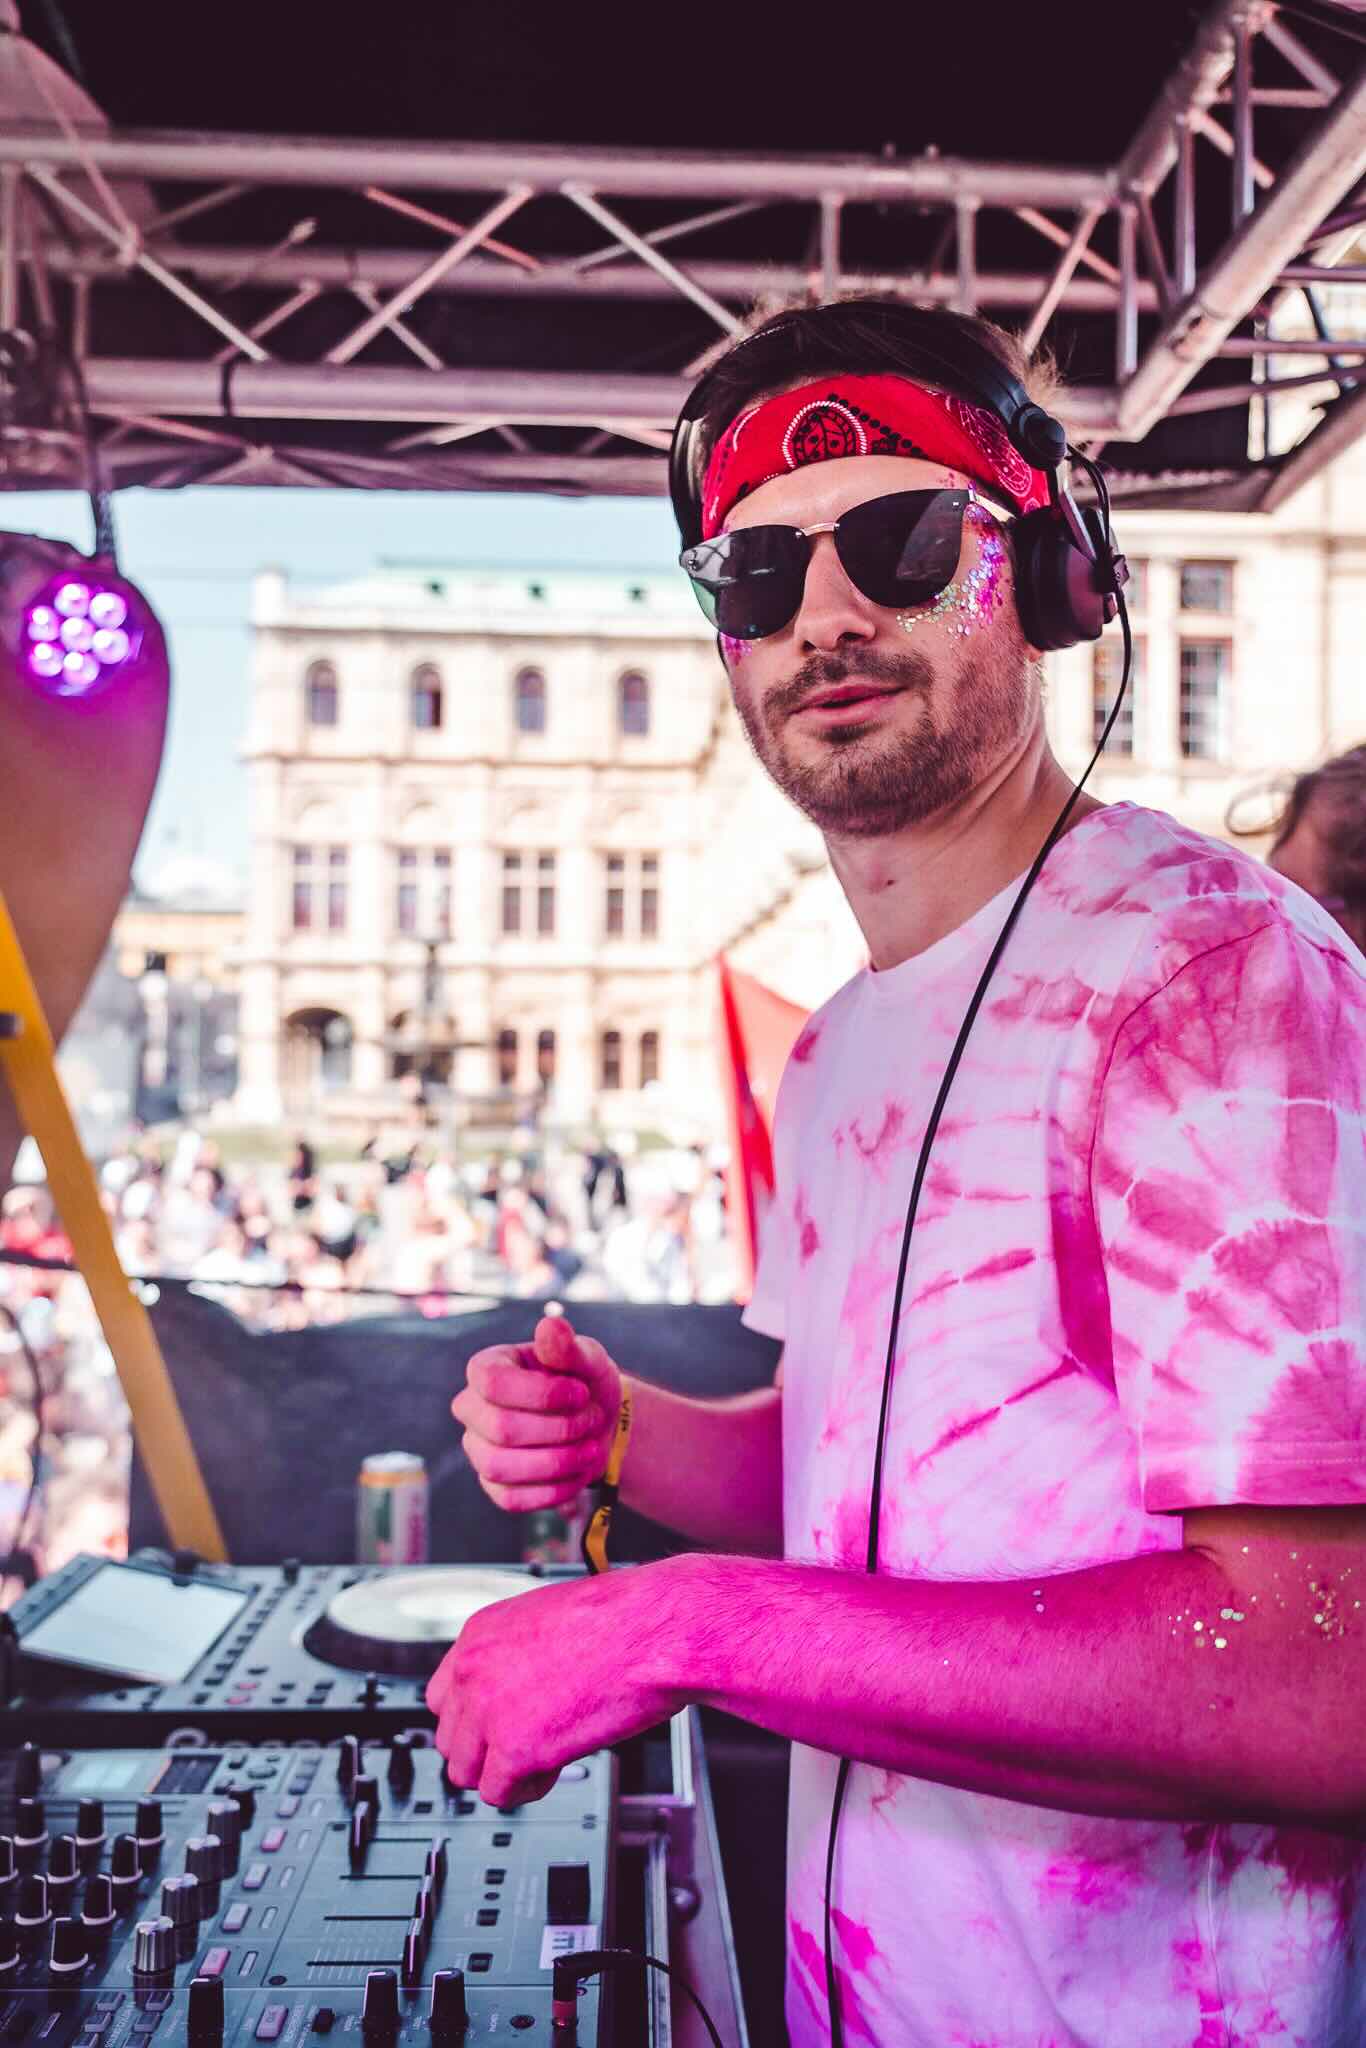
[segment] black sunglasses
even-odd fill
[[[952,582],[960,557],[964,513],[974,494],[964,488],[903,492],[877,497],[851,508],[835,522],[802,529],[777,524],[739,528],[688,548],[679,557],[708,623],[725,636],[751,641],[777,632],[791,621],[801,605],[813,534],[832,533],[839,561],[851,582],[874,603],[887,607],[917,607],[933,600]]]

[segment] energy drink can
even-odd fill
[[[424,1460],[415,1454],[392,1452],[365,1457],[358,1477],[357,1496],[357,1561],[394,1565],[422,1564],[428,1560],[428,1481]]]

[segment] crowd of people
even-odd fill
[[[134,1132],[97,1165],[101,1194],[122,1266],[136,1280],[191,1280],[255,1329],[278,1330],[376,1313],[456,1314],[497,1297],[661,1301],[723,1300],[733,1292],[719,1175],[700,1147],[625,1156],[626,1144],[597,1143],[586,1152],[465,1159],[428,1137],[378,1133],[339,1160],[300,1137],[285,1165],[229,1165],[214,1137],[187,1129],[172,1137]],[[124,1541],[129,1439],[122,1391],[83,1281],[60,1268],[72,1253],[45,1183],[19,1181],[0,1200],[0,1554],[23,1546],[47,1570],[81,1549],[119,1551]],[[26,1512],[36,1477],[39,1513]]]

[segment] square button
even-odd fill
[[[475,1952],[469,1958],[467,1968],[470,1973],[483,1973],[490,1970],[493,1959],[491,1952]]]
[[[268,1873],[266,1864],[257,1862],[248,1866],[241,1879],[241,1889],[249,1891],[261,1890],[266,1881]]]
[[[288,2016],[288,2007],[282,2004],[267,2005],[261,2015],[255,2031],[256,2040],[271,2042],[278,2040],[284,2029]]]
[[[219,1946],[208,1949],[200,1962],[198,1974],[202,1976],[221,1977],[226,1969],[231,1953],[228,1948]]]
[[[498,1923],[499,1915],[498,1909],[485,1907],[478,1910],[476,1918],[478,1926],[485,1927],[492,1927]]]
[[[220,1923],[222,1931],[234,1934],[241,1931],[246,1924],[252,1908],[240,1902],[232,1904],[224,1913]]]
[[[492,1845],[496,1847],[505,1847],[511,1845],[513,1838],[511,1831],[501,1830],[494,1833],[492,1837]]]

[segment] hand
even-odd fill
[[[535,1589],[485,1607],[471,1616],[427,1687],[426,1702],[438,1719],[436,1745],[446,1759],[450,1783],[476,1791],[490,1805],[518,1804],[546,1796],[564,1764],[658,1724],[683,1707],[690,1695],[676,1676],[689,1662],[687,1647],[706,1595],[700,1579],[707,1560],[687,1556]]]
[[[452,1403],[452,1414],[465,1428],[463,1447],[487,1495],[501,1508],[519,1513],[568,1505],[603,1474],[617,1421],[622,1389],[621,1373],[599,1342],[577,1336],[566,1317],[542,1317],[530,1345],[495,1345],[474,1354],[468,1363],[465,1387]]]

